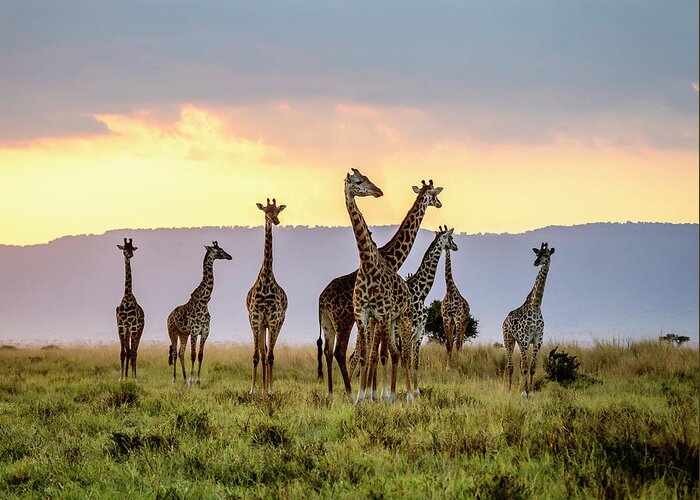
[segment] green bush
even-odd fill
[[[580,365],[576,357],[569,354],[563,351],[557,352],[558,347],[555,347],[544,360],[543,365],[547,379],[565,385],[575,381],[579,375],[577,371]]]

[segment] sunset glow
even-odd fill
[[[184,227],[214,225],[258,225],[262,222],[254,203],[272,195],[289,205],[283,223],[290,225],[348,225],[340,182],[350,166],[357,166],[384,188],[385,198],[361,203],[371,224],[398,224],[414,196],[410,186],[430,177],[443,187],[443,209],[427,214],[426,228],[446,223],[464,232],[517,232],[547,225],[608,221],[646,220],[697,223],[698,191],[698,152],[581,144],[563,137],[548,145],[461,143],[453,141],[424,141],[420,130],[430,120],[418,111],[362,108],[339,104],[323,111],[299,109],[288,104],[276,104],[259,109],[215,110],[184,104],[176,121],[162,121],[146,113],[95,116],[108,130],[100,135],[60,138],[40,138],[19,146],[5,146],[0,149],[0,242],[8,244],[40,243],[67,234],[99,233],[112,228]],[[290,133],[252,121],[245,118],[257,114],[275,124],[285,123]],[[297,135],[302,124],[309,135],[306,139]]]

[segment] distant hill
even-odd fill
[[[658,336],[661,331],[687,335],[698,342],[698,224],[629,223],[625,224],[596,223],[570,227],[549,227],[520,234],[479,234],[455,236],[459,249],[452,258],[457,283],[480,322],[481,341],[499,341],[501,321],[510,310],[520,305],[532,286],[537,271],[531,249],[544,240],[556,247],[546,288],[543,307],[547,339],[586,341],[598,339]],[[215,287],[210,307],[212,315],[211,342],[251,342],[244,297],[257,275],[262,258],[263,228],[207,228],[110,231],[101,235],[65,237],[46,244],[22,247],[0,246],[0,342],[9,343],[117,342],[114,312],[123,292],[123,258],[116,246],[125,237],[132,237],[139,248],[133,260],[134,291],[147,316],[143,341],[167,341],[166,318],[171,308],[186,301],[201,278],[203,245],[215,240],[233,256],[233,261],[215,262]],[[287,292],[290,305],[280,341],[288,343],[313,343],[318,335],[317,297],[329,280],[357,268],[358,258],[350,228],[278,227],[274,234],[275,275]],[[402,276],[415,271],[433,233],[421,230],[408,262],[401,269]],[[373,234],[379,245],[388,240],[396,227],[373,227]],[[443,258],[431,298],[441,298],[444,291]]]

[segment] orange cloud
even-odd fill
[[[44,241],[61,235],[103,231],[111,228],[222,225],[258,225],[263,223],[254,203],[272,195],[289,207],[283,218],[284,224],[348,225],[342,194],[342,179],[349,166],[357,166],[384,188],[385,198],[360,201],[370,224],[397,224],[414,198],[410,186],[427,177],[446,188],[442,195],[443,209],[430,211],[425,221],[428,228],[446,222],[461,231],[519,231],[551,224],[570,224],[598,221],[646,220],[697,223],[698,195],[698,151],[657,150],[646,146],[632,150],[601,145],[584,145],[562,138],[550,145],[483,144],[474,141],[438,140],[433,118],[417,110],[382,107],[355,107],[339,104],[279,102],[246,108],[207,109],[185,104],[176,120],[156,119],[148,113],[95,116],[109,131],[99,136],[37,140],[23,147],[0,148],[0,242],[24,244]]]

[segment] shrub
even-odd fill
[[[557,352],[558,347],[556,347],[549,352],[548,357],[544,359],[543,366],[548,380],[554,381],[566,385],[576,380],[578,376],[577,370],[580,364],[576,359],[576,356],[572,356],[565,352]]]

